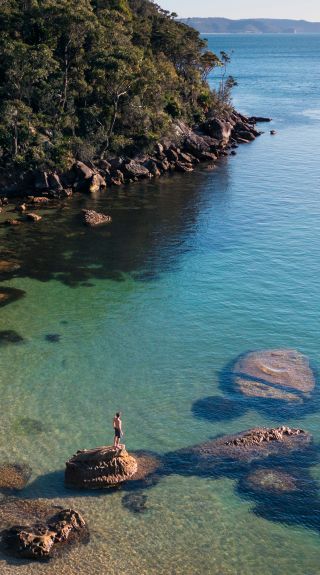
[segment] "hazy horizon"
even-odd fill
[[[217,3],[215,6],[210,0],[198,0],[196,9],[193,1],[189,0],[158,0],[158,3],[165,9],[178,13],[179,17],[184,18],[192,17],[195,18],[205,18],[214,17],[225,18],[234,20],[243,19],[259,19],[263,18],[274,19],[282,19],[305,20],[312,22],[320,22],[319,7],[319,0],[307,0],[302,4],[300,0],[283,0],[280,4],[278,0],[261,0],[258,2],[255,0],[238,0],[229,0],[221,6]]]

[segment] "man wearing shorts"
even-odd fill
[[[114,417],[113,421],[114,433],[114,444],[113,444],[115,448],[119,448],[120,446],[120,439],[123,434],[122,429],[121,412],[117,412]]]

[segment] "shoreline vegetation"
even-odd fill
[[[171,135],[156,144],[154,150],[149,154],[139,154],[133,157],[116,156],[108,161],[104,159],[86,163],[76,159],[67,171],[36,170],[21,174],[18,181],[9,182],[0,189],[0,209],[5,210],[5,206],[13,203],[17,203],[17,210],[23,217],[19,219],[15,218],[3,221],[8,225],[17,225],[25,220],[38,221],[37,215],[28,211],[30,207],[34,208],[41,207],[50,201],[65,200],[77,192],[92,194],[111,187],[119,186],[147,179],[157,178],[162,175],[174,172],[187,173],[193,171],[199,162],[215,163],[221,156],[234,155],[239,144],[252,142],[262,133],[256,129],[256,122],[269,122],[269,118],[246,117],[233,110],[227,119],[212,118],[193,130],[180,120],[172,125]]]
[[[65,199],[77,191],[94,192],[113,185],[117,186],[144,178],[152,178],[171,171],[190,172],[199,161],[214,161],[242,142],[252,141],[259,133],[255,128],[255,118],[246,118],[233,109],[231,95],[235,80],[226,74],[230,57],[222,51],[219,56],[207,50],[207,44],[194,29],[176,20],[176,14],[164,10],[149,0],[61,0],[46,0],[40,4],[34,1],[5,0],[0,19],[2,34],[0,42],[0,111],[0,200],[2,204],[16,197],[43,197],[48,200]],[[206,78],[216,69],[217,73],[216,87],[210,88]]]

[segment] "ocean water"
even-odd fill
[[[271,116],[274,122],[260,126],[266,132],[252,144],[240,146],[235,157],[222,159],[214,170],[204,165],[188,176],[177,175],[101,194],[95,198],[75,198],[62,209],[43,210],[44,219],[36,226],[0,230],[1,251],[11,250],[22,267],[13,274],[1,277],[2,285],[25,290],[25,297],[0,309],[0,330],[15,330],[25,342],[0,346],[0,460],[30,464],[33,476],[20,497],[42,498],[80,510],[88,521],[92,537],[88,545],[71,549],[65,556],[48,564],[20,563],[0,556],[0,575],[74,575],[144,575],[319,575],[319,488],[315,485],[296,508],[287,502],[261,501],[240,489],[246,474],[209,476],[178,472],[165,475],[157,484],[145,490],[147,511],[136,515],[123,506],[124,490],[88,493],[69,491],[63,487],[64,462],[78,449],[111,443],[114,411],[122,409],[127,450],[146,449],[162,455],[225,434],[260,425],[291,425],[311,431],[317,446],[320,442],[320,404],[317,391],[306,409],[265,409],[265,402],[254,404],[225,384],[226,367],[241,354],[254,349],[292,347],[308,355],[316,373],[320,366],[319,316],[320,116],[320,36],[275,35],[249,36],[210,35],[209,47],[234,53],[230,70],[240,82],[234,93],[235,105],[243,113]],[[112,226],[89,230],[78,221],[81,208],[89,206],[113,215]],[[318,449],[300,472],[307,482],[320,479]],[[208,396],[218,407],[222,399],[230,400],[228,413],[206,410]],[[269,134],[270,128],[278,131],[276,137]]]

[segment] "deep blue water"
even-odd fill
[[[210,49],[233,52],[230,71],[240,83],[234,93],[235,106],[244,113],[271,116],[274,122],[260,126],[266,133],[253,143],[239,147],[236,157],[223,159],[214,170],[202,166],[191,175],[170,177],[105,193],[96,198],[74,198],[64,210],[46,212],[38,228],[11,229],[0,234],[4,249],[13,249],[22,266],[14,278],[4,278],[4,284],[26,290],[25,297],[1,309],[1,329],[15,329],[25,340],[24,344],[1,346],[0,459],[29,463],[34,473],[24,496],[47,497],[79,508],[88,519],[92,531],[91,544],[50,565],[19,565],[19,574],[73,574],[224,575],[319,575],[319,491],[320,469],[317,450],[303,468],[295,463],[307,486],[301,499],[257,500],[241,488],[246,476],[203,476],[177,472],[167,476],[146,492],[148,512],[136,516],[122,505],[123,493],[80,495],[64,490],[62,472],[65,460],[77,450],[111,442],[111,422],[114,411],[123,409],[127,449],[147,449],[163,455],[225,433],[240,431],[258,425],[290,425],[308,429],[320,443],[320,405],[317,391],[305,409],[292,407],[272,408],[264,402],[253,404],[225,383],[226,367],[241,354],[254,349],[292,347],[308,355],[315,370],[320,368],[319,314],[320,118],[320,36],[275,35],[243,36],[209,36]],[[112,226],[88,231],[77,220],[78,213],[85,204],[113,215]],[[17,574],[17,567],[0,558],[1,574]],[[228,399],[229,410],[207,409],[207,397],[214,397],[213,407]],[[47,334],[59,334],[60,342],[47,341]]]

